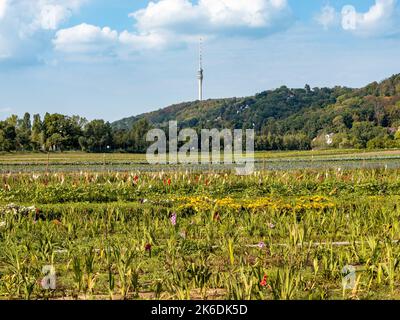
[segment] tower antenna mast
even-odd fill
[[[203,99],[203,82],[204,76],[203,63],[202,58],[203,60],[202,53],[203,55],[202,48],[202,38],[200,38],[199,49],[199,64],[198,79],[198,83],[199,89],[198,87],[199,93],[199,101],[202,101]]]

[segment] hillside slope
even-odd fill
[[[252,127],[254,123],[256,128],[260,129],[268,118],[281,119],[287,118],[291,115],[308,108],[317,107],[323,107],[336,102],[337,97],[344,93],[352,91],[350,89],[342,88],[336,88],[332,89],[326,88],[316,88],[312,90],[308,87],[304,89],[290,89],[284,86],[278,89],[263,92],[254,96],[241,98],[215,99],[204,101],[187,102],[174,105],[152,112],[114,122],[112,125],[114,129],[130,129],[135,122],[141,119],[146,118],[153,126],[164,126],[171,120],[177,120],[182,127],[231,127],[240,128],[244,126]]]
[[[257,132],[257,144],[259,149],[286,149],[305,149],[310,148],[312,143],[317,146],[324,144],[324,135],[331,134],[335,137],[331,147],[355,147],[364,148],[372,140],[370,147],[390,147],[394,146],[395,133],[400,126],[400,74],[391,77],[379,83],[375,82],[357,90],[344,87],[324,88],[311,88],[307,86],[303,89],[291,89],[284,86],[275,90],[265,91],[250,97],[189,102],[173,105],[163,109],[118,121],[112,124],[114,130],[130,130],[135,123],[142,119],[146,119],[152,127],[166,127],[169,120],[177,120],[180,127],[205,128],[254,128]]]

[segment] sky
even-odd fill
[[[90,120],[99,118],[112,121],[154,110],[179,102],[196,100],[199,38],[204,38],[204,98],[242,97],[286,85],[290,87],[302,87],[306,84],[316,87],[339,85],[353,87],[361,87],[373,81],[379,81],[400,72],[400,0],[127,0],[0,0],[0,120],[15,114],[21,116],[26,112],[43,114],[47,112],[83,116]]]

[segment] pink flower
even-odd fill
[[[177,217],[176,213],[173,213],[170,219],[171,222],[173,226],[176,226],[177,222]]]

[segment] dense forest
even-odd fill
[[[81,150],[91,152],[123,151],[128,152],[144,152],[147,147],[145,136],[148,130],[155,127],[166,128],[169,120],[177,120],[181,128],[190,127],[199,130],[203,128],[241,128],[245,129],[254,128],[256,132],[256,150],[305,150],[313,148],[393,148],[400,147],[400,84],[400,73],[379,83],[375,82],[361,89],[354,89],[342,87],[326,88],[311,88],[307,85],[302,89],[291,89],[284,86],[278,89],[263,92],[251,97],[198,101],[178,104],[153,112],[111,123],[100,120],[89,121],[78,116],[67,116],[59,114],[45,114],[43,118],[37,114],[32,117],[28,112],[21,119],[14,115],[0,123],[0,151],[52,151]]]

